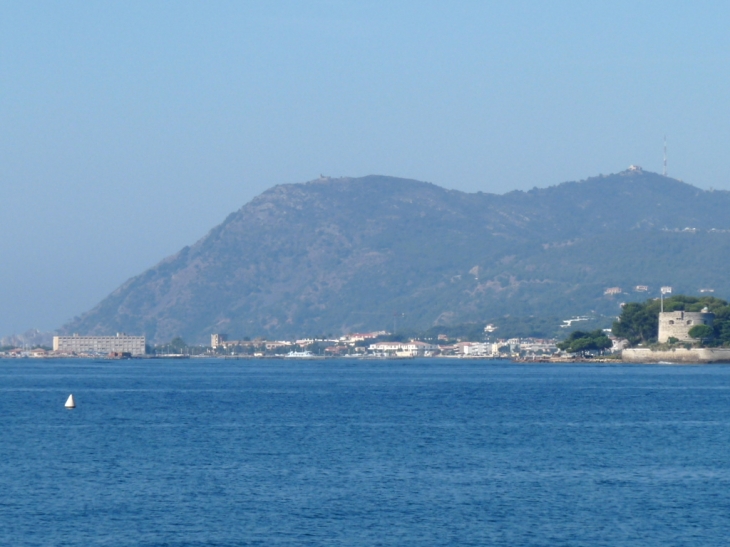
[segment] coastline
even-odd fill
[[[140,360],[161,361],[199,360],[246,361],[252,360],[273,361],[405,361],[414,360],[499,361],[516,365],[537,364],[591,364],[664,365],[685,365],[730,364],[730,348],[677,348],[669,350],[654,350],[647,348],[631,348],[610,356],[592,357],[582,357],[577,355],[563,356],[506,356],[502,357],[450,355],[428,356],[401,356],[343,355],[339,356],[327,355],[315,355],[304,357],[293,357],[285,355],[218,355],[202,354],[198,355],[178,354],[128,356],[51,354],[41,355],[20,355],[16,356],[0,355],[0,361],[14,361],[75,360],[82,359],[100,361]]]

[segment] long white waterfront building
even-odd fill
[[[92,354],[124,353],[128,353],[134,356],[145,355],[146,340],[145,336],[130,336],[123,333],[118,333],[114,336],[80,336],[77,334],[70,336],[54,336],[53,341],[53,351],[61,353]]]

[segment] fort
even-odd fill
[[[699,348],[671,347],[667,349],[631,348],[622,350],[621,357],[624,362],[631,363],[700,364],[715,363],[730,363],[730,348]],[[698,342],[688,334],[693,327],[700,325],[713,326],[715,315],[705,308],[699,312],[673,311],[659,313],[658,336],[658,343],[666,344],[672,338],[680,342]]]
[[[695,326],[700,325],[712,326],[715,316],[706,307],[700,312],[689,312],[681,311],[663,312],[659,313],[658,343],[667,343],[671,337],[679,341],[688,342],[692,342],[697,341],[689,335],[689,331]]]

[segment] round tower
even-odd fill
[[[689,334],[689,330],[695,326],[702,325],[712,326],[715,315],[705,307],[701,312],[687,312],[683,311],[663,312],[659,313],[659,320],[658,343],[666,343],[670,337],[676,338],[680,341],[696,341]]]

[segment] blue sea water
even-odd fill
[[[730,367],[598,366],[517,365],[474,361],[153,361],[0,361],[0,545],[62,546],[417,545],[592,546],[726,546],[730,537]],[[70,392],[76,397],[77,409],[67,411],[63,405]]]

